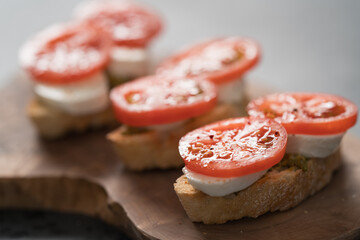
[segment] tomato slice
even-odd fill
[[[343,98],[334,95],[318,93],[282,93],[280,94],[274,94],[259,98],[251,101],[247,107],[248,113],[251,116],[272,118],[282,124],[286,129],[289,134],[322,135],[327,135],[343,133],[345,131],[356,123],[358,110],[355,104]]]
[[[226,38],[215,39],[195,45],[174,55],[163,62],[157,69],[157,73],[165,74],[169,74],[177,76],[198,76],[205,77],[217,84],[220,84],[232,81],[240,77],[257,64],[260,58],[260,48],[258,44],[252,40],[239,37],[230,37]]]
[[[243,117],[220,121],[195,130],[182,137],[179,143],[179,151],[181,156],[184,160],[186,167],[190,170],[200,174],[216,177],[238,177],[265,170],[280,162],[285,153],[287,138],[286,130],[278,123],[270,119],[263,119]]]
[[[20,52],[20,61],[22,66],[28,71],[35,81],[51,84],[64,84],[83,80],[104,68],[109,60],[110,50],[112,46],[112,42],[109,36],[98,29],[89,25],[80,23],[56,24],[45,30],[26,43],[22,48]]]
[[[216,88],[212,83],[205,80],[190,78],[174,78],[154,75],[146,77],[130,82],[121,85],[113,89],[110,94],[110,98],[113,104],[116,116],[119,121],[127,125],[134,126],[148,126],[160,124],[165,124],[183,120],[198,116],[209,111],[216,105],[217,95]]]
[[[113,38],[113,41],[118,45],[132,47],[145,47],[155,36],[159,34],[162,28],[162,23],[160,18],[150,10],[136,4],[126,1],[95,1],[79,6],[77,15],[77,17],[97,26],[99,26],[105,30],[110,32]]]

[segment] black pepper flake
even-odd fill
[[[210,139],[213,139],[214,137],[214,135],[209,135]]]

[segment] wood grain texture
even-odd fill
[[[0,91],[0,208],[9,208],[47,209],[68,212],[76,212],[98,217],[121,228],[131,237],[139,239],[261,239],[265,237],[269,239],[354,239],[360,236],[360,141],[349,134],[345,136],[340,154],[343,161],[341,169],[336,173],[331,183],[324,189],[295,208],[288,211],[265,214],[255,219],[247,218],[222,225],[207,225],[191,222],[187,217],[173,189],[173,183],[181,174],[181,170],[161,171],[150,171],[143,173],[133,173],[126,171],[117,159],[105,137],[106,131],[91,132],[84,135],[75,135],[62,140],[44,141],[39,138],[25,115],[26,104],[31,95],[29,84],[20,77]],[[264,91],[253,86],[251,92],[261,95]]]

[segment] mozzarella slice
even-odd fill
[[[345,133],[333,135],[312,135],[292,134],[288,134],[288,139],[286,151],[288,153],[297,153],[305,156],[306,157],[325,158],[332,154],[339,148],[342,138]]]
[[[127,78],[131,77],[134,78],[146,75],[148,71],[148,52],[146,49],[142,48],[115,47],[114,47],[111,53],[111,60],[108,66],[109,71],[112,76],[120,78]]]
[[[35,94],[43,101],[50,105],[60,109],[72,115],[84,115],[98,112],[104,110],[109,105],[108,92],[108,86],[107,79],[101,71],[87,79],[80,82],[61,85],[52,85],[40,83],[35,83],[34,88]]]
[[[244,79],[240,78],[237,79],[233,81],[218,85],[218,100],[220,103],[237,104],[242,104],[244,97]]]
[[[210,196],[218,197],[227,195],[244,189],[251,185],[263,176],[268,170],[265,170],[251,174],[239,177],[225,178],[213,177],[207,176],[193,172],[184,167],[183,172],[187,178],[189,183],[196,189],[201,191]]]

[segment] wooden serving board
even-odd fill
[[[284,212],[268,213],[256,219],[247,218],[220,225],[206,225],[189,221],[173,189],[174,180],[181,175],[181,170],[161,171],[151,171],[143,173],[133,173],[125,170],[114,154],[104,136],[107,131],[99,131],[81,135],[75,135],[63,140],[45,141],[39,138],[25,115],[25,105],[31,94],[30,85],[20,76],[0,91],[0,208],[11,208],[45,209],[68,212],[75,212],[98,217],[119,227],[131,237],[139,239],[313,239],[351,239],[360,238],[360,141],[352,136],[346,135],[343,142],[341,152],[343,166],[335,175],[331,183],[324,189],[295,208]],[[260,95],[262,90],[254,86],[252,92]]]

